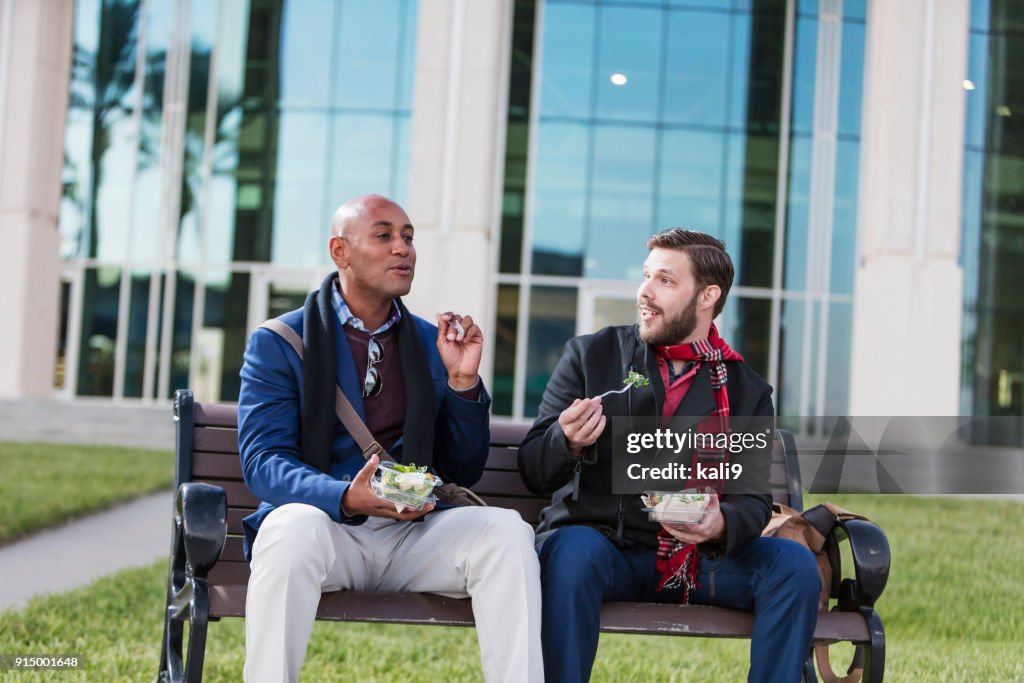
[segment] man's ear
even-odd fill
[[[333,235],[329,241],[329,252],[332,260],[339,269],[347,268],[350,261],[349,246],[348,242],[341,236]]]
[[[715,305],[721,296],[721,288],[717,285],[709,285],[700,293],[699,303],[701,308],[713,309]]]

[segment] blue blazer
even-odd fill
[[[287,342],[270,330],[259,328],[249,338],[242,367],[238,412],[239,448],[244,479],[251,492],[262,501],[257,511],[243,519],[245,557],[250,560],[252,545],[262,522],[275,507],[290,503],[306,503],[324,511],[337,523],[361,524],[366,517],[349,518],[342,515],[340,502],[352,479],[366,463],[361,450],[340,421],[336,420],[329,474],[302,461],[300,431],[303,395],[302,363]],[[489,420],[490,396],[482,389],[479,401],[464,400],[448,387],[446,370],[436,348],[437,327],[416,316],[411,316],[426,351],[430,376],[423,379],[433,385],[435,429],[435,464],[451,481],[467,487],[477,482],[483,473],[489,449]],[[337,362],[337,382],[361,418],[365,419],[360,377],[339,318],[333,316]],[[303,327],[303,308],[279,316],[301,336]],[[402,438],[386,448],[397,459],[401,458]]]

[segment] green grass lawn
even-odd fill
[[[170,488],[173,482],[173,456],[171,452],[128,448],[30,443],[0,442],[0,545],[36,530],[96,511],[143,494]]]
[[[893,564],[891,580],[878,606],[887,628],[887,681],[1024,681],[1024,661],[1019,633],[1024,632],[1024,564],[1024,504],[907,497],[835,496],[834,501],[871,517],[885,527],[892,546]],[[0,613],[0,652],[84,652],[88,661],[88,672],[18,673],[17,682],[67,680],[134,681],[151,680],[158,664],[166,562],[123,573],[71,593],[34,600],[23,612]],[[317,622],[304,669],[304,680],[413,681],[475,681],[481,678],[474,630],[455,628],[388,626]],[[745,681],[747,641],[603,635],[594,674],[594,681]],[[231,618],[210,626],[205,681],[239,681],[244,649],[244,623]]]

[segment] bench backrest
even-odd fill
[[[237,436],[237,405],[194,402],[191,391],[181,390],[175,394],[176,448],[175,486],[192,481],[206,482],[220,486],[226,491],[228,506],[228,539],[220,560],[209,576],[211,585],[245,583],[250,572],[242,551],[242,520],[258,506],[259,502],[247,488],[242,477]],[[514,509],[529,523],[536,523],[542,508],[548,504],[549,498],[536,496],[529,492],[521,480],[517,467],[517,450],[530,425],[496,420],[491,420],[491,447],[484,474],[473,490],[490,505]],[[791,434],[780,430],[774,443],[771,476],[774,501],[802,510],[799,475]]]

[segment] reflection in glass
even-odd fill
[[[664,105],[663,120],[667,122],[705,126],[724,126],[726,122],[728,71],[729,57],[728,52],[729,42],[722,37],[728,35],[731,15],[719,12],[677,11],[668,13],[668,23],[664,91]]]
[[[198,400],[217,401],[237,401],[240,383],[239,374],[246,341],[248,336],[247,319],[250,285],[250,274],[235,272],[209,276],[206,282],[202,329],[197,332],[198,359],[196,393]]]
[[[332,0],[305,0],[301,2],[287,1],[280,3],[280,25],[276,27],[272,22],[265,23],[266,29],[280,31],[277,59],[280,71],[280,107],[323,108],[328,105],[330,92],[332,33],[334,26],[334,7],[337,3]],[[268,87],[267,96],[272,92],[270,81],[272,77],[269,72],[266,77]],[[273,69],[275,60],[267,60],[267,69]],[[253,40],[250,44],[250,49],[257,47]],[[278,104],[272,100],[266,104]],[[272,43],[267,47],[272,50]],[[254,10],[253,17],[258,16]]]
[[[829,305],[828,340],[824,347],[826,358],[826,377],[823,415],[847,415],[849,408],[850,378],[850,367],[852,355],[852,337],[853,303],[834,302]]]
[[[807,285],[807,252],[809,235],[808,226],[808,219],[810,204],[810,184],[812,140],[808,137],[799,136],[791,139],[790,148],[788,196],[786,223],[783,287],[790,290],[803,290]]]
[[[654,122],[658,116],[659,67],[661,52],[661,26],[662,12],[656,9],[624,8],[606,6],[600,10],[597,67],[595,72],[597,100],[595,116],[604,119]],[[618,75],[616,82],[612,82],[612,75]]]
[[[835,191],[831,245],[830,292],[840,294],[853,294],[856,265],[856,219],[858,188],[859,142],[841,139],[837,144],[836,154]]]
[[[763,377],[768,377],[771,309],[771,300],[731,295],[717,323],[720,332],[727,343],[743,356],[746,365]]]
[[[179,271],[176,275],[175,301],[172,325],[171,348],[168,390],[166,398],[172,398],[176,389],[189,388],[191,345],[196,288],[195,284],[196,280],[195,273],[190,271]]]
[[[319,262],[319,251],[323,246],[329,220],[325,206],[323,173],[327,136],[327,121],[321,115],[296,112],[284,112],[279,116],[278,143],[272,200],[274,228],[272,238],[271,259],[274,263],[292,265],[313,265]]]
[[[587,214],[587,176],[589,136],[588,127],[582,124],[570,123],[541,122],[539,126],[533,182],[533,272],[539,274],[578,275],[582,274],[582,256]]]
[[[521,0],[514,3],[512,50],[510,69],[505,156],[504,181],[499,257],[499,273],[519,273],[521,268],[523,231],[525,208],[529,131],[530,104],[532,88],[532,60],[534,41],[534,29],[535,5],[534,0]]]
[[[658,230],[674,226],[685,227],[721,237],[723,232],[722,193],[724,166],[724,138],[720,133],[672,129],[664,131],[661,137],[659,180],[657,199],[657,216],[652,227]]]
[[[516,339],[518,324],[519,287],[515,285],[499,285],[496,306],[496,326],[494,334],[495,343],[494,350],[494,378],[492,390],[492,412],[497,415],[511,415],[513,411]]]
[[[791,131],[795,134],[810,134],[813,130],[815,73],[816,69],[818,23],[816,19],[800,16],[795,23],[793,69]]]
[[[859,136],[861,125],[862,93],[864,62],[865,24],[847,21],[843,23],[842,33],[838,117],[838,135]]]
[[[725,237],[736,271],[736,283],[745,286],[771,287],[774,262],[774,233],[778,162],[778,138],[774,136],[748,135],[735,134],[728,137],[728,157],[725,211]]]
[[[345,0],[337,4],[340,25],[335,33],[337,75],[335,85],[334,106],[356,108],[381,108],[385,109],[410,108],[411,74],[407,66],[410,61],[407,51],[414,49],[416,8],[411,0],[375,0],[371,4],[360,0]]]
[[[55,365],[53,384],[54,389],[61,390],[66,388],[66,371],[68,359],[68,333],[71,291],[71,283],[62,277],[60,289],[60,305],[58,322],[59,326],[57,341],[57,355]]]
[[[778,415],[793,416],[801,416],[800,401],[802,379],[802,363],[805,352],[804,335],[805,303],[801,300],[788,299],[782,301],[782,311],[779,338],[779,364],[778,379],[775,388],[774,398]]]
[[[565,342],[575,335],[577,302],[577,290],[573,288],[545,287],[533,287],[530,293],[528,342],[524,412],[528,416],[536,415],[547,382],[561,355]]]
[[[87,268],[84,273],[84,283],[81,337],[79,341],[79,368],[77,382],[77,395],[112,397],[114,378],[114,358],[117,335],[117,325],[120,282],[120,271],[115,268]]]
[[[129,289],[129,316],[127,324],[127,334],[123,391],[125,397],[142,397],[143,393],[146,341],[149,315],[150,290],[152,278],[149,271],[132,271]],[[159,277],[156,284],[159,288]]]
[[[654,231],[655,146],[657,133],[649,127],[594,126],[594,148],[592,166],[593,177],[590,198],[590,219],[586,237],[584,272],[586,277],[610,278],[639,281],[642,273],[642,263],[646,256],[646,238]]]
[[[553,116],[587,118],[591,114],[592,92],[595,81],[592,61],[596,19],[596,8],[579,5],[546,3],[542,5],[544,31],[542,46],[543,73],[540,77],[540,115],[544,117]]]

